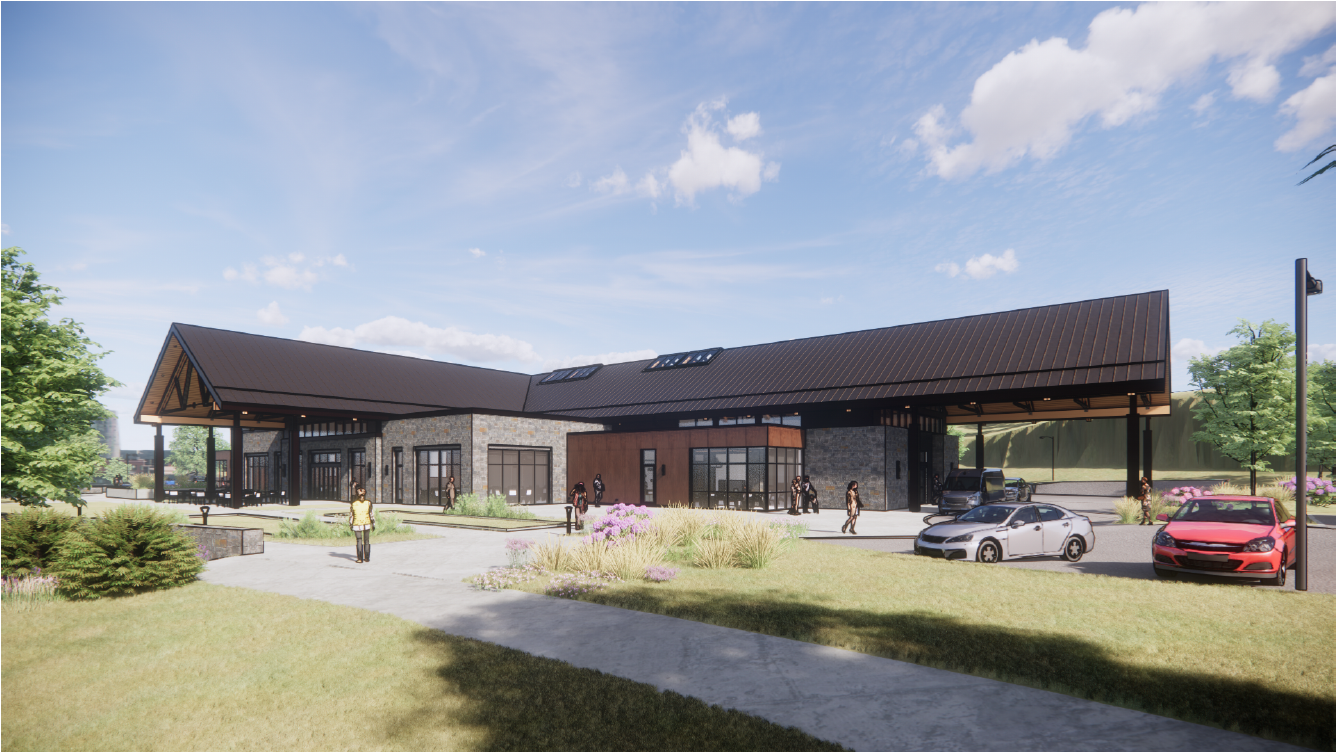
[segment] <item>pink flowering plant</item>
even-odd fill
[[[63,600],[59,592],[59,580],[56,576],[43,575],[41,569],[37,568],[28,573],[10,577],[3,577],[0,592],[0,599],[5,609],[26,610],[36,608],[45,603]]]
[[[545,588],[545,594],[552,596],[568,598],[576,598],[582,595],[600,590],[612,583],[621,583],[622,579],[611,573],[591,571],[565,574],[559,574],[553,577]]]
[[[651,566],[646,568],[645,579],[652,582],[667,582],[673,580],[678,573],[678,569],[666,566]]]
[[[1164,503],[1174,505],[1179,505],[1194,498],[1213,495],[1213,491],[1191,486],[1174,487],[1162,496]]]
[[[543,568],[532,565],[527,565],[522,567],[497,568],[480,575],[475,576],[470,583],[475,588],[480,590],[499,591],[511,588],[528,582],[547,572]]]
[[[529,555],[529,549],[534,543],[528,539],[516,538],[511,538],[506,540],[505,546],[510,568],[523,568]]]
[[[1337,488],[1331,480],[1310,477],[1306,479],[1306,498],[1308,502],[1323,506],[1331,505],[1337,502]],[[1282,481],[1279,485],[1294,493],[1296,489],[1296,477]]]
[[[610,508],[604,516],[594,522],[591,527],[591,534],[583,539],[584,544],[603,543],[609,546],[616,546],[622,541],[632,539],[637,535],[650,530],[654,512],[647,507],[619,503]]]

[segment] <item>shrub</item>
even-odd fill
[[[1337,503],[1337,488],[1331,480],[1309,477],[1306,484],[1306,499],[1308,503],[1320,506],[1328,506]],[[1294,494],[1297,480],[1293,477],[1278,484]]]
[[[313,511],[308,511],[301,520],[296,521],[285,519],[280,522],[278,532],[275,537],[279,539],[315,539],[352,538],[353,532],[347,523],[332,523],[324,521]]]
[[[399,534],[410,534],[415,531],[410,524],[404,522],[402,516],[389,512],[375,511],[374,516],[375,526],[374,524],[373,536]],[[344,529],[352,533],[351,529],[345,525]]]
[[[0,525],[0,573],[6,576],[19,575],[30,571],[47,569],[53,564],[61,542],[66,534],[80,524],[79,518],[59,513],[49,508],[29,507],[11,516]]]
[[[506,502],[506,497],[498,494],[494,494],[482,499],[475,493],[457,495],[454,508],[446,510],[447,514],[455,515],[489,517],[505,519],[537,519],[536,515],[528,510],[509,506]]]
[[[1115,502],[1115,510],[1118,515],[1120,524],[1136,524],[1140,522],[1142,517],[1142,508],[1140,499],[1125,496]],[[1150,511],[1153,520],[1162,513],[1173,513],[1180,503],[1179,498],[1169,495],[1164,495],[1154,490],[1149,493]],[[1183,498],[1191,498],[1190,495]]]
[[[60,591],[69,598],[86,599],[131,594],[184,585],[194,580],[204,567],[195,540],[171,528],[173,517],[143,505],[125,505],[107,512],[100,519],[81,525],[65,535],[51,573],[60,579]]]
[[[137,489],[152,489],[154,486],[154,475],[150,473],[141,473],[132,476],[130,480],[131,487]]]
[[[769,523],[753,522],[739,528],[729,540],[734,550],[734,559],[739,567],[757,569],[764,568],[781,554],[784,545],[782,533],[778,526]]]
[[[44,575],[39,570],[12,577],[4,577],[0,594],[0,602],[6,610],[11,609],[22,611],[32,610],[46,603],[64,599],[58,592],[59,582],[57,577]]]
[[[509,566],[514,569],[523,567],[528,556],[532,542],[526,539],[518,538],[512,538],[507,540],[505,545],[509,562]]]
[[[574,598],[580,595],[599,590],[613,582],[621,582],[619,578],[611,574],[600,572],[579,572],[568,574],[561,574],[553,577],[545,589],[545,594],[558,597]]]
[[[619,503],[610,508],[606,514],[594,522],[591,527],[591,534],[583,540],[588,544],[599,544],[616,545],[624,540],[632,538],[651,529],[654,513],[647,507]]]
[[[730,541],[719,538],[704,538],[697,542],[693,556],[693,564],[698,567],[708,569],[733,567],[735,561],[734,547]]]
[[[474,587],[484,590],[498,591],[531,581],[545,571],[539,568],[531,565],[517,568],[505,568],[495,569],[483,574],[474,577],[471,583]]]

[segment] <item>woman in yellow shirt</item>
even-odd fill
[[[371,501],[367,500],[365,488],[359,485],[353,487],[354,499],[351,503],[350,516],[350,524],[355,536],[357,552],[357,563],[369,562],[370,553],[370,535],[374,528],[374,518]]]

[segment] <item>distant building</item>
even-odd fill
[[[100,435],[106,450],[99,455],[104,458],[109,459],[121,456],[118,422],[119,418],[115,411],[111,411],[111,417],[105,420],[92,421],[93,427]]]

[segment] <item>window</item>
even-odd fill
[[[661,356],[655,360],[642,371],[644,372],[656,371],[683,367],[707,365],[722,352],[722,348],[712,348],[703,350],[693,351]]]
[[[366,460],[366,449],[349,449],[350,478],[350,486],[357,485],[367,489],[367,482],[368,476]],[[370,490],[368,489],[369,496],[370,498]]]
[[[719,426],[743,425],[756,424],[756,419],[752,416],[746,416],[744,417],[723,417],[719,419]]]
[[[774,425],[801,426],[801,416],[797,413],[789,415],[763,415],[761,419],[761,423]]]
[[[539,384],[546,384],[587,379],[602,367],[602,363],[578,368],[559,370],[553,372],[541,380]]]
[[[679,428],[696,427],[708,427],[713,425],[713,419],[709,418],[702,418],[698,419],[691,419],[679,420]]]
[[[264,491],[269,490],[268,463],[268,456],[264,454],[247,454],[245,458],[245,465],[244,488],[248,491]]]
[[[230,479],[228,471],[228,460],[224,459],[215,459],[215,468],[216,484],[219,486],[225,486],[230,485]]]
[[[341,453],[337,451],[312,451],[309,456],[310,467],[308,483],[307,496],[314,500],[344,500],[341,493],[340,483],[341,467]]]
[[[402,447],[394,447],[392,450],[392,457],[393,465],[392,469],[393,503],[404,503],[405,494],[404,491],[404,460]]]
[[[327,422],[306,424],[299,427],[299,436],[303,438],[316,438],[329,436],[356,435],[373,433],[372,423],[365,421],[352,421],[348,422]]]
[[[656,449],[642,449],[641,454],[641,500],[645,503],[653,503],[655,499],[656,469]]]
[[[421,448],[416,449],[416,468],[417,472],[416,503],[421,504],[441,506],[446,504],[446,490],[450,478],[455,477],[457,492],[460,488],[461,448],[457,445],[439,447]]]
[[[691,450],[690,492],[694,505],[712,507],[720,506],[743,509],[762,507],[770,508],[788,506],[788,484],[794,475],[787,474],[795,468],[790,463],[780,464],[775,460],[791,460],[802,450],[767,447],[730,447],[726,448],[695,448]]]
[[[517,447],[513,448],[490,446],[488,453],[488,495],[503,495],[510,504],[543,504],[552,503],[553,497],[551,490],[551,450],[547,448]]]

